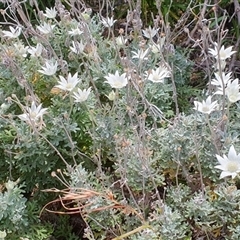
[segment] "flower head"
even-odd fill
[[[6,231],[4,230],[5,231],[0,231],[0,239],[5,239],[5,238],[7,235]]]
[[[42,67],[42,70],[39,70],[37,71],[45,75],[51,76],[55,74],[57,70],[57,62],[53,63],[52,61],[47,61],[45,64],[46,67]]]
[[[218,107],[217,101],[212,102],[211,100],[211,96],[208,96],[208,97],[205,102],[203,99],[202,103],[197,101],[194,101],[195,108],[194,109],[205,114],[209,114],[213,111]]]
[[[234,146],[231,146],[229,150],[228,156],[224,155],[222,157],[218,155],[216,155],[217,158],[220,164],[214,167],[223,171],[222,172],[220,176],[220,179],[225,178],[223,177],[231,176],[233,180],[236,177],[240,171],[240,154],[237,155]]]
[[[226,88],[225,91],[225,92],[227,96],[229,101],[232,103],[236,102],[240,100],[240,94],[239,89],[240,87],[238,81],[239,83],[239,79],[237,79],[233,80],[234,81],[228,83]]]
[[[119,46],[124,46],[126,44],[127,40],[128,39],[123,39],[125,38],[121,35],[119,36],[114,40],[116,40],[116,44]]]
[[[44,16],[50,19],[54,19],[56,17],[57,13],[56,9],[54,8],[56,7],[52,8],[48,9],[50,8],[46,8],[45,14],[43,14]]]
[[[155,43],[153,42],[150,46],[151,51],[155,54],[159,53],[162,49],[165,41],[165,37],[160,37],[162,38],[159,38],[157,43]]]
[[[237,51],[232,51],[232,48],[234,47],[231,46],[225,49],[224,45],[220,48],[216,42],[215,45],[214,49],[210,48],[209,51],[209,53],[213,55],[217,60],[220,59],[221,61],[225,61],[226,59],[232,57],[230,56],[236,52]]]
[[[43,116],[43,114],[45,114],[47,110],[47,108],[42,108],[42,104],[36,106],[35,102],[32,102],[31,107],[26,107],[26,110],[24,114],[18,115],[18,116],[21,120],[25,121],[30,124],[35,124],[39,122],[39,120],[41,120]]]
[[[22,29],[19,27],[14,28],[11,26],[9,27],[10,31],[6,31],[4,30],[2,31],[4,35],[4,37],[12,38],[16,38],[20,36],[21,32]]]
[[[14,45],[16,51],[18,55],[24,57],[24,58],[27,57],[27,52],[29,47],[27,46],[25,46],[20,42],[16,43]]]
[[[110,84],[112,88],[114,88],[119,89],[124,87],[128,84],[128,80],[126,76],[126,73],[124,73],[121,75],[120,76],[118,71],[116,71],[115,74],[110,74],[109,72],[108,76],[105,76],[106,80],[107,79],[106,83]]]
[[[28,50],[28,54],[29,52],[32,57],[37,57],[41,56],[42,50],[43,47],[41,43],[37,43],[36,47],[31,46]]]
[[[163,82],[164,79],[168,77],[170,77],[171,72],[164,66],[159,66],[161,67],[156,68],[156,70],[151,70],[151,73],[150,74],[146,73],[147,79],[153,82]]]
[[[70,46],[70,50],[75,53],[78,54],[79,54],[83,53],[86,45],[82,43],[82,39],[80,42],[76,41],[77,42],[73,41],[72,40],[72,45],[74,46]]]
[[[110,17],[104,18],[102,16],[102,20],[101,21],[104,26],[105,27],[109,28],[113,26],[116,21],[117,20],[113,20],[113,17],[109,18]]]
[[[75,27],[77,28],[72,28],[69,32],[68,30],[68,34],[71,36],[75,36],[80,35],[84,32],[80,30],[79,27]]]
[[[91,87],[90,87],[87,89],[82,90],[79,88],[76,90],[78,91],[73,93],[73,98],[76,100],[73,102],[79,102],[79,103],[83,102],[87,100],[89,95],[91,92]]]
[[[152,28],[149,26],[150,27],[144,30],[142,30],[144,37],[148,38],[149,39],[153,38],[158,32],[158,29]]]
[[[221,88],[225,87],[231,79],[231,75],[232,73],[230,72],[227,74],[224,73],[226,72],[222,72],[221,77],[217,71],[215,74],[215,80],[214,78],[211,82],[212,85],[219,86]]]
[[[55,86],[55,87],[60,89],[64,91],[68,91],[68,92],[72,91],[81,80],[78,77],[78,73],[75,73],[72,77],[71,73],[69,73],[67,78],[66,80],[63,76],[59,76],[60,80],[58,82],[59,84]]]
[[[106,96],[110,101],[114,101],[116,98],[116,94],[113,90],[107,95]]]
[[[37,26],[37,28],[42,34],[46,34],[46,35],[52,32],[55,26],[56,25],[52,25],[48,23],[44,22],[43,25]]]
[[[134,56],[131,58],[136,58],[142,60],[147,60],[148,59],[147,55],[149,51],[149,49],[146,49],[145,51],[142,49],[139,50],[139,48],[137,52],[132,51],[133,55]]]

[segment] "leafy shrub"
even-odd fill
[[[194,11],[199,8],[199,20],[195,25],[203,29],[197,35],[196,28],[190,29],[188,23],[195,20],[195,14],[184,19],[171,15],[174,9],[186,9],[186,3],[176,3],[170,6],[156,4],[159,15],[154,17],[152,26],[144,26],[139,11],[142,6],[146,19],[145,2],[132,2],[127,13],[125,25],[113,18],[111,9],[104,14],[100,11],[96,15],[80,1],[66,6],[57,0],[53,8],[40,11],[34,0],[36,23],[32,24],[26,13],[28,6],[23,2],[15,5],[7,4],[6,18],[13,20],[1,31],[0,94],[0,153],[2,158],[0,180],[6,183],[6,191],[1,192],[0,239],[48,239],[52,237],[72,239],[84,238],[91,239],[197,239],[238,238],[239,194],[237,177],[240,171],[238,139],[239,84],[232,72],[228,61],[236,54],[232,47],[224,47],[217,37],[225,33],[225,15],[220,19],[216,10],[206,15],[206,8],[210,11],[210,7],[199,2]],[[174,39],[182,23],[190,42],[201,52],[200,60],[206,63],[208,76],[204,80],[208,85],[201,84],[201,91],[190,82],[198,60],[192,58],[193,53],[176,46]],[[77,217],[82,229],[77,234],[71,222],[72,216]],[[173,17],[177,23],[174,29],[169,28],[168,16]],[[7,179],[18,179],[19,188]],[[221,182],[224,177],[232,177],[230,181]],[[154,9],[155,3],[149,2],[148,6]]]

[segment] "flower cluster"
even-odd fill
[[[232,72],[225,73],[226,64],[226,60],[232,56],[236,51],[232,51],[232,46],[226,48],[223,46],[220,47],[216,42],[213,49],[210,47],[209,52],[215,59],[216,63],[215,67],[216,71],[214,74],[215,78],[211,80],[209,85],[215,88],[214,96],[219,95],[223,95],[223,102],[226,96],[228,103],[229,101],[228,108],[231,104],[240,100],[240,91],[239,93],[240,87],[238,78],[234,79],[232,77]],[[226,155],[221,156],[217,155],[217,158],[220,164],[215,167],[223,171],[219,177],[222,178],[229,176],[233,178],[237,176],[240,171],[240,154],[237,155],[233,145],[231,146],[227,157]],[[220,110],[221,103],[219,105],[217,100],[212,102],[212,96],[208,96],[206,100],[202,102],[194,101],[195,108],[194,109],[198,111],[207,115],[211,114],[213,111]]]
[[[62,184],[70,190],[74,186],[74,193],[90,196],[90,203],[82,205],[84,211],[90,213],[94,210],[96,222],[90,222],[84,234],[88,237],[87,231],[103,236],[106,228],[117,237],[116,225],[126,224],[136,229],[141,228],[134,237],[144,239],[170,239],[198,237],[205,233],[212,237],[212,226],[209,219],[217,226],[222,226],[221,220],[226,211],[212,211],[222,209],[218,205],[224,197],[218,195],[217,201],[212,200],[210,194],[225,184],[219,184],[217,178],[232,178],[231,182],[240,175],[240,149],[235,143],[240,138],[236,132],[239,124],[234,125],[239,115],[240,86],[237,77],[227,68],[229,60],[235,52],[233,48],[214,43],[212,48],[207,50],[214,65],[204,96],[197,99],[199,91],[189,82],[194,65],[184,50],[175,47],[178,43],[161,16],[153,16],[152,26],[147,26],[140,19],[139,11],[128,11],[126,18],[128,24],[115,20],[111,14],[116,14],[119,6],[113,11],[114,4],[97,14],[90,9],[70,3],[66,5],[58,1],[55,7],[33,11],[37,21],[27,24],[23,15],[26,11],[17,11],[21,16],[22,21],[12,21],[0,31],[2,35],[0,92],[1,136],[2,172],[8,173],[10,162],[13,175],[25,182],[28,191],[34,194],[36,189],[48,188],[51,183],[50,173],[54,170],[52,177],[59,176],[63,178]],[[111,187],[112,192],[106,191],[105,186],[113,185],[116,181],[128,189],[133,190],[137,200],[137,211],[126,205],[124,194]],[[166,176],[172,184],[163,200],[157,197],[158,188],[164,186]],[[141,201],[145,191],[151,201],[148,216],[141,216],[145,209]],[[0,238],[11,237],[13,231],[5,226],[0,228]],[[101,209],[109,216],[116,215],[113,226],[111,218],[101,218]],[[14,182],[5,183],[6,191],[15,190]],[[128,210],[129,214],[118,214],[119,207]],[[230,231],[229,225],[224,218],[226,230]],[[201,184],[190,184],[194,179]],[[10,5],[6,15],[11,15]],[[211,180],[211,188],[205,187]],[[92,224],[98,231],[91,230]],[[142,222],[146,220],[149,226]],[[231,226],[236,226],[236,220]],[[103,232],[99,227],[104,226]]]

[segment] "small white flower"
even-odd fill
[[[45,114],[47,110],[47,108],[42,108],[42,104],[41,104],[38,106],[36,106],[35,102],[32,102],[31,107],[32,108],[26,107],[25,113],[18,116],[21,120],[26,121],[26,122],[31,124],[32,123],[34,124],[39,122],[39,120],[41,120],[43,116],[43,114]]]
[[[111,101],[114,101],[116,98],[116,93],[112,90],[107,96],[106,94],[107,98]]]
[[[45,75],[51,76],[55,74],[57,70],[57,62],[53,63],[52,61],[47,61],[45,64],[46,67],[42,67],[42,70],[39,70],[37,71]]]
[[[28,50],[28,54],[29,52],[32,57],[37,57],[41,56],[42,50],[43,47],[41,43],[37,43],[36,47],[31,46]]]
[[[2,31],[4,35],[4,37],[13,38],[18,38],[20,36],[22,29],[19,27],[14,28],[11,26],[9,27],[10,31],[6,31],[4,30]]]
[[[128,39],[123,39],[125,38],[121,35],[122,36],[118,36],[115,40],[116,40],[116,44],[119,46],[124,46],[126,44],[127,40]]]
[[[48,9],[50,8],[46,8],[45,14],[43,14],[44,16],[50,19],[54,19],[56,17],[57,13],[56,9],[54,8],[56,7],[52,8]]]
[[[108,28],[112,27],[116,21],[117,20],[113,20],[113,17],[109,18],[110,17],[104,18],[102,16],[102,20],[101,21],[104,26]]]
[[[148,38],[149,39],[153,38],[158,32],[158,29],[152,28],[149,26],[150,27],[144,30],[142,30],[144,37]]]
[[[215,45],[214,49],[210,48],[209,51],[209,53],[213,55],[217,60],[220,59],[221,61],[225,61],[226,59],[232,57],[230,56],[236,52],[237,51],[232,51],[232,48],[234,47],[231,46],[225,49],[225,48],[223,45],[220,49],[217,43],[215,43]]]
[[[55,26],[56,25],[52,25],[48,23],[44,22],[43,25],[37,26],[37,28],[41,33],[46,34],[46,35],[51,33],[53,30]]]
[[[90,87],[87,89],[82,90],[79,88],[76,90],[78,91],[73,93],[73,98],[76,100],[73,102],[77,102],[81,103],[87,100],[89,95],[91,92],[91,87]]]
[[[217,71],[215,74],[215,80],[214,78],[211,82],[212,85],[219,86],[221,88],[225,87],[228,83],[229,82],[231,81],[231,72],[227,74],[224,73],[226,72],[222,72],[221,77]]]
[[[153,82],[163,82],[165,78],[169,77],[171,76],[171,72],[164,66],[159,66],[161,67],[156,68],[156,70],[151,70],[151,72],[149,75],[147,71],[146,73],[147,79]]]
[[[0,107],[0,115],[4,114],[9,108],[10,106],[10,104],[6,103],[2,103]]]
[[[223,156],[223,157],[216,155],[217,158],[220,164],[214,167],[223,171],[222,172],[220,176],[220,179],[225,178],[223,177],[231,176],[233,180],[239,173],[240,171],[240,154],[237,155],[237,154],[233,145],[232,145],[229,150],[228,156],[224,155]]]
[[[0,231],[0,239],[5,239],[5,238],[7,235],[6,231],[4,230],[5,231]]]
[[[121,75],[120,76],[118,71],[116,71],[115,74],[110,74],[109,72],[108,76],[105,76],[105,79],[107,79],[106,83],[110,84],[112,88],[114,88],[119,89],[124,87],[128,84],[128,80],[126,76],[126,73],[124,73]]]
[[[216,61],[215,65],[214,63],[214,68],[218,70],[220,69],[224,70],[226,66],[226,60],[219,60],[221,61],[217,60]]]
[[[161,39],[160,37],[157,43],[153,43],[149,46],[151,50],[154,54],[158,54],[162,49],[165,41],[165,37],[161,37]]]
[[[149,49],[146,49],[145,51],[142,49],[139,50],[139,48],[137,52],[132,51],[132,52],[134,56],[131,58],[136,58],[142,61],[145,60],[149,59],[148,58],[147,55],[149,51]]]
[[[72,28],[69,32],[68,30],[68,34],[71,36],[75,36],[80,35],[84,32],[80,30],[79,27],[75,27],[77,28]]]
[[[208,97],[205,102],[203,99],[202,103],[197,101],[194,101],[195,108],[194,109],[205,114],[209,114],[214,111],[215,111],[218,106],[218,105],[217,101],[212,102],[211,100],[211,96],[208,96]]]
[[[58,85],[55,86],[55,87],[60,89],[64,91],[70,91],[68,92],[72,91],[81,80],[78,77],[78,73],[75,73],[72,77],[71,73],[69,73],[67,78],[66,80],[63,76],[59,76],[60,80],[59,82],[58,80]]]
[[[239,89],[240,87],[238,81],[239,83],[239,79],[236,79],[231,82],[229,82],[225,90],[225,94],[226,94],[230,102],[232,103],[236,102],[240,100],[240,94]]]
[[[7,180],[9,181],[5,183],[5,186],[8,191],[9,191],[13,190],[16,185],[16,182],[14,182],[10,180]]]
[[[19,43],[15,43],[14,45],[15,49],[18,54],[19,55],[25,58],[26,57],[27,57],[28,48],[30,47],[26,46],[26,48],[20,41]]]
[[[85,44],[82,43],[82,39],[80,42],[76,41],[72,41],[72,45],[74,46],[70,46],[70,50],[75,53],[78,54],[79,54],[83,53],[85,48]]]

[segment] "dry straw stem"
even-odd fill
[[[59,195],[59,198],[52,201],[46,204],[43,208],[40,213],[40,217],[41,216],[44,210],[45,210],[52,213],[63,214],[67,215],[79,213],[89,214],[95,212],[104,211],[110,209],[117,209],[121,211],[122,213],[127,215],[132,214],[136,215],[143,223],[145,221],[144,220],[142,216],[134,209],[130,206],[128,205],[124,205],[120,203],[116,200],[115,201],[114,196],[111,191],[105,192],[107,193],[102,193],[92,190],[81,188],[69,188],[61,190],[54,188],[50,189],[43,190],[43,192],[52,192],[62,194],[63,196]],[[95,197],[101,197],[108,201],[110,201],[112,204],[92,209],[85,209],[88,207],[92,205],[92,203],[84,204],[84,202],[88,201],[92,198],[94,198]],[[56,211],[46,208],[53,204],[60,202],[63,207],[66,211]],[[77,204],[77,207],[67,207],[67,205],[72,205],[72,204],[76,206]]]

